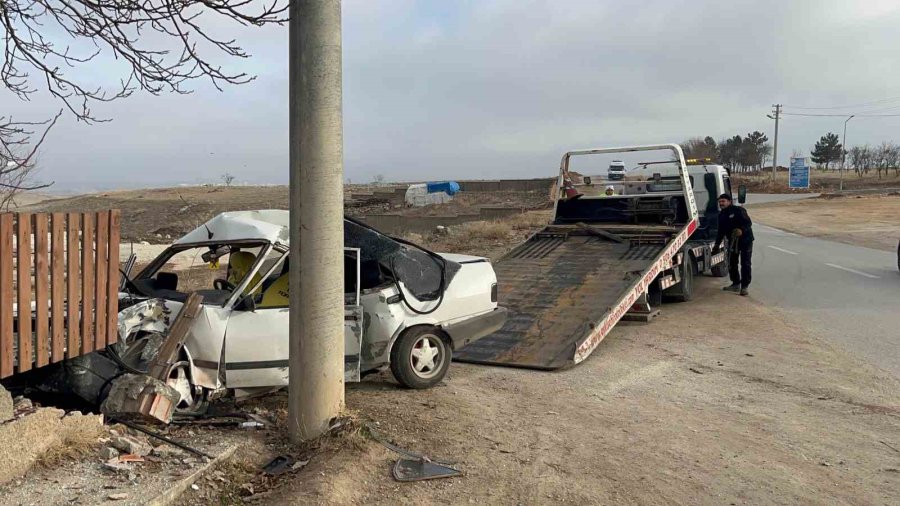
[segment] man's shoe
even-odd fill
[[[739,293],[741,296],[745,296],[749,295],[748,289],[745,287],[743,288],[741,288]]]
[[[741,286],[738,284],[733,284],[723,288],[724,291],[728,291],[737,293],[741,291]]]

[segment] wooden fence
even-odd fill
[[[0,378],[91,352],[116,341],[118,305],[120,216],[117,210],[92,213],[0,213]]]

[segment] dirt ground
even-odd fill
[[[518,504],[555,502],[571,504],[892,504],[900,494],[900,388],[897,380],[856,360],[806,332],[783,315],[748,298],[720,294],[718,280],[703,278],[695,302],[664,306],[664,313],[650,324],[620,324],[586,362],[569,370],[550,372],[456,364],[444,384],[427,391],[402,390],[384,373],[347,388],[347,406],[400,446],[440,459],[458,462],[464,477],[406,484],[392,481],[389,470],[397,456],[373,441],[323,455],[266,499],[265,503],[394,504]]]
[[[825,193],[839,191],[841,175],[838,171],[812,169],[810,173],[810,189],[791,189],[788,185],[788,174],[786,170],[777,172],[775,184],[771,180],[771,171],[763,173],[732,173],[732,183],[735,190],[739,184],[745,184],[750,192],[761,193]],[[900,177],[892,171],[888,174],[879,178],[874,171],[858,176],[853,171],[845,171],[843,189],[848,190],[882,188],[900,188]]]
[[[823,197],[786,202],[748,205],[754,220],[794,233],[883,250],[896,251],[900,234],[900,194],[881,196],[863,196]]]
[[[124,190],[43,200],[36,196],[16,210],[28,212],[91,212],[116,208],[122,211],[121,234],[123,242],[147,242],[155,244],[168,244],[221,212],[260,209],[287,209],[289,204],[287,186],[215,186],[211,185],[133,190]],[[447,204],[420,208],[399,208],[386,204],[346,208],[345,212],[352,216],[388,212],[411,216],[477,213],[481,206],[510,206],[530,209],[548,207],[548,195],[540,192],[471,192],[458,194],[456,199]],[[371,191],[368,186],[345,186],[345,201],[350,203],[349,196],[352,192]]]

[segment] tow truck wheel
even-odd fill
[[[728,268],[728,255],[726,252],[725,260],[722,262],[711,267],[710,272],[713,277],[725,277],[729,275]]]
[[[665,292],[665,295],[669,296],[673,300],[677,302],[686,302],[692,300],[693,290],[694,273],[691,259],[686,257],[684,262],[679,266],[681,279],[679,283]]]
[[[402,333],[392,348],[390,363],[391,370],[397,381],[408,388],[419,389],[428,388],[438,383],[445,377],[451,363],[451,350],[440,330],[432,327],[423,326],[409,328]]]
[[[166,384],[174,389],[180,394],[181,398],[175,409],[176,413],[188,415],[205,413],[208,407],[207,394],[204,388],[193,384],[190,368],[190,362],[186,360],[182,360],[172,364],[168,371]]]

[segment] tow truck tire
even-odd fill
[[[662,305],[663,299],[663,290],[661,289],[659,277],[652,282],[648,288],[647,297],[648,302],[651,308],[657,308]]]
[[[686,302],[691,300],[693,293],[694,271],[691,260],[687,257],[684,262],[679,266],[681,278],[680,282],[665,292],[666,296],[671,298],[674,302]]]
[[[404,330],[392,347],[390,361],[390,368],[397,381],[407,388],[418,389],[430,388],[443,380],[449,369],[452,357],[452,351],[442,331],[434,327],[428,326],[417,326]]]
[[[725,277],[729,275],[728,268],[728,263],[729,259],[728,257],[728,253],[726,252],[724,261],[711,267],[710,272],[713,277]]]

